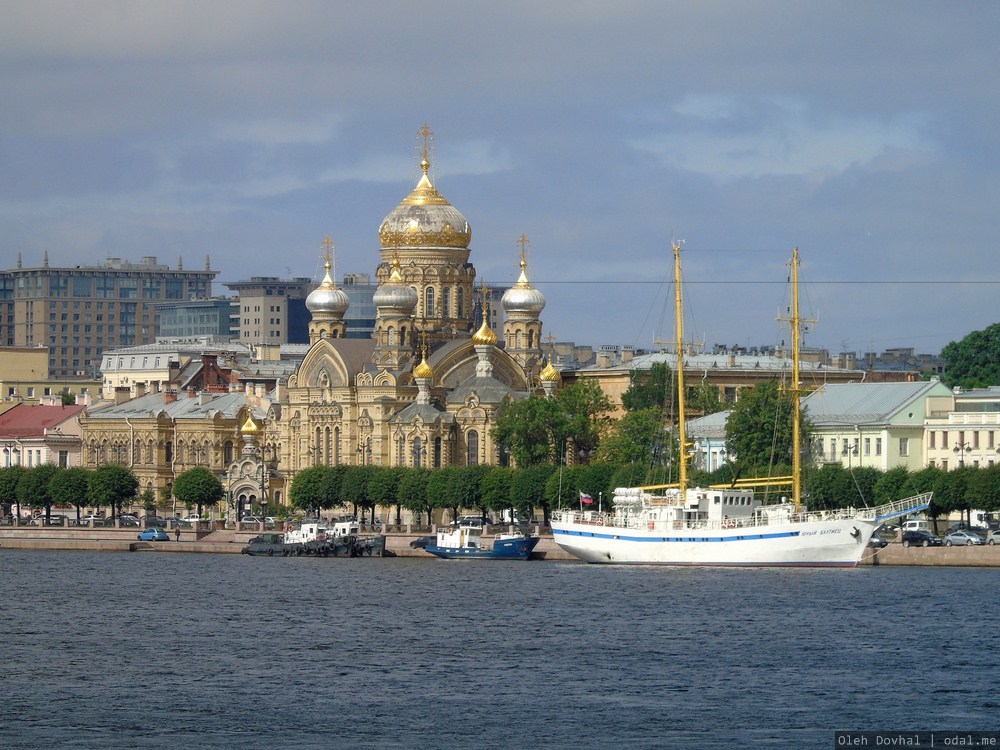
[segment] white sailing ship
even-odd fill
[[[882,506],[808,512],[801,504],[800,476],[799,341],[801,322],[798,309],[798,249],[792,257],[792,306],[789,321],[792,328],[793,460],[792,499],[766,506],[754,493],[750,481],[726,488],[687,487],[687,449],[680,450],[678,484],[615,489],[612,511],[563,509],[554,512],[551,523],[555,543],[573,555],[590,563],[761,567],[765,566],[852,567],[858,564],[878,526],[889,520],[925,509],[930,504],[931,492]],[[674,243],[678,412],[684,415],[683,338],[680,244]],[[679,445],[687,447],[683,417],[678,424]]]

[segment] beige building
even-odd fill
[[[48,373],[49,351],[48,347],[0,347],[0,398],[4,404],[13,405],[20,403],[31,404],[53,403],[53,399],[61,400],[62,394],[69,394],[76,403],[87,403],[100,397],[100,381],[88,378],[49,378]]]
[[[924,425],[926,431],[924,461],[925,465],[938,467],[945,470],[966,466],[986,468],[995,464],[1000,458],[1000,387],[991,387],[986,389],[963,390],[959,388],[948,394],[928,398],[926,419]]]
[[[375,330],[371,340],[345,339],[344,316],[350,301],[329,275],[308,297],[310,348],[282,395],[272,402],[260,437],[265,451],[277,454],[282,473],[290,475],[307,466],[325,464],[440,467],[499,463],[501,454],[491,435],[498,408],[508,398],[527,398],[542,368],[541,319],[545,297],[529,283],[523,237],[520,280],[501,297],[506,348],[502,347],[481,301],[488,295],[475,289],[476,270],[471,260],[471,228],[466,218],[439,193],[429,176],[430,162],[425,148],[421,176],[415,188],[381,223],[376,257]]]

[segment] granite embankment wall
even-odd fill
[[[248,541],[260,532],[238,532],[230,530],[203,531],[183,530],[175,542],[173,531],[169,531],[171,542],[142,542],[137,539],[138,528],[72,528],[23,526],[18,527],[0,527],[0,549],[103,551],[114,552],[143,551],[229,554],[239,554]],[[388,533],[386,543],[387,549],[402,557],[435,558],[422,550],[410,548],[409,543],[421,535],[416,533]],[[550,535],[543,535],[533,554],[533,559],[576,560],[556,545]]]
[[[122,552],[139,551],[239,554],[246,543],[259,532],[237,532],[230,530],[202,531],[186,530],[181,532],[180,541],[175,541],[173,533],[169,542],[143,542],[137,540],[138,529],[93,528],[23,527],[0,527],[0,549],[63,550]],[[1000,546],[906,548],[897,542],[879,550],[867,550],[861,564],[872,565],[980,567],[1000,567]],[[412,549],[409,544],[419,533],[387,533],[387,548],[400,557],[434,558],[419,549]],[[532,559],[551,560],[576,560],[556,545],[550,535],[542,534]]]

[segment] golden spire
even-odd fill
[[[552,363],[553,356],[554,338],[550,332],[547,338],[549,346],[548,360],[546,365],[541,371],[539,375],[540,380],[544,382],[558,382],[561,378],[559,371],[555,369]]]
[[[393,284],[403,284],[404,282],[401,274],[398,248],[396,248],[393,253],[392,270],[388,283]]]
[[[526,274],[527,261],[526,258],[529,241],[526,235],[522,233],[518,240],[521,249],[520,254],[520,276],[517,282],[516,286],[522,287],[530,285],[529,284]]]
[[[329,288],[334,286],[334,283],[331,277],[331,254],[334,244],[328,234],[322,244],[325,249],[325,277],[321,285],[323,287]]]
[[[421,336],[422,359],[413,372],[414,378],[434,378],[434,371],[427,361],[427,333],[422,331]]]
[[[498,338],[490,328],[488,319],[489,315],[488,297],[490,290],[488,286],[484,283],[482,287],[482,324],[478,331],[473,335],[472,339],[474,344],[485,345],[496,345]]]

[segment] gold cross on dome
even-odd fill
[[[525,233],[522,233],[518,239],[518,243],[520,246],[520,256],[522,269],[526,264],[526,259],[527,249],[530,243]]]
[[[418,132],[418,135],[421,139],[421,144],[417,147],[421,158],[421,167],[426,175],[430,164],[430,155],[432,147],[433,133],[426,122],[422,127]]]

